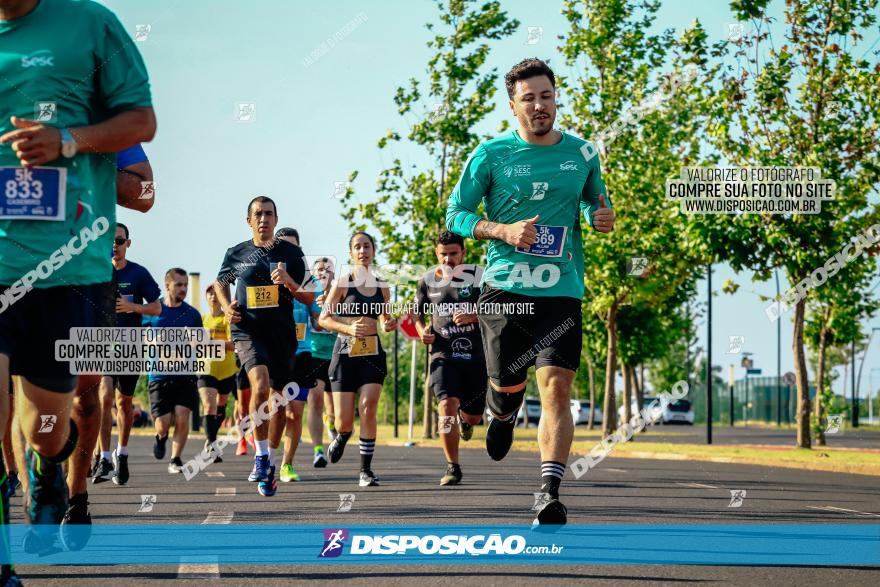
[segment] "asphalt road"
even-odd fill
[[[479,450],[462,452],[464,485],[441,489],[437,484],[444,468],[439,448],[378,447],[373,468],[384,480],[381,488],[359,489],[356,483],[358,463],[356,446],[350,446],[342,462],[322,470],[310,467],[311,446],[304,444],[295,464],[303,479],[300,483],[280,484],[277,496],[263,499],[246,479],[253,457],[230,457],[187,482],[181,475],[167,474],[166,463],[152,459],[151,439],[133,436],[130,457],[132,477],[126,488],[107,483],[89,487],[95,524],[200,524],[213,512],[232,516],[231,523],[275,523],[337,525],[374,524],[519,524],[531,521],[532,492],[538,491],[539,464],[537,454],[513,453],[499,465]],[[704,524],[709,523],[880,523],[880,485],[877,477],[732,464],[609,458],[578,481],[567,477],[562,492],[572,523]],[[419,582],[465,585],[588,584],[677,584],[704,583],[734,585],[880,585],[880,567],[701,566],[673,565],[498,566],[494,565],[443,566],[299,566],[285,565],[196,567],[111,565],[107,566],[18,566],[19,573],[27,585],[59,586],[195,584],[209,579],[213,585],[283,585],[344,580],[347,585],[410,585]],[[356,493],[355,505],[348,513],[336,513],[340,493]],[[138,513],[142,494],[157,495],[152,513]],[[748,491],[741,508],[729,508],[731,490]],[[21,522],[20,496],[13,500],[13,522]],[[193,440],[184,455],[192,455],[201,441]]]
[[[775,445],[791,447],[795,445],[796,431],[792,429],[759,428],[755,427],[747,428],[738,426],[733,428],[727,426],[715,424],[713,428],[713,444],[724,445],[739,445],[743,444],[760,445]],[[651,427],[647,435],[637,437],[650,442],[688,443],[706,444],[706,425],[689,426],[685,425],[656,425]],[[835,434],[826,434],[827,447],[835,448],[880,449],[880,431],[860,428],[846,428]],[[583,426],[578,426],[579,431]]]

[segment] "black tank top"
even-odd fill
[[[341,306],[339,313],[336,315],[348,317],[358,317],[362,316],[377,319],[382,312],[382,308],[385,303],[384,296],[378,280],[375,293],[369,296],[367,296],[360,292],[354,284],[353,276],[349,273],[347,287],[347,293],[340,302]]]
[[[349,274],[347,284],[347,292],[340,302],[340,307],[336,315],[343,317],[369,317],[377,320],[382,311],[385,300],[380,284],[377,279],[376,291],[373,295],[367,296],[361,293],[354,284],[353,276]],[[335,362],[341,353],[346,354],[344,350],[353,341],[352,337],[340,334],[337,338],[334,347],[333,353]],[[384,352],[377,332],[376,339],[377,349],[379,353],[379,358],[384,361]],[[351,356],[350,360],[363,360],[372,361],[374,356],[364,356],[357,359]]]

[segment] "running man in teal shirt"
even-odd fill
[[[24,457],[30,476],[27,517],[32,529],[24,548],[39,551],[50,541],[68,507],[68,492],[60,466],[77,447],[78,430],[71,420],[72,395],[77,382],[68,362],[55,360],[55,340],[68,339],[71,327],[113,326],[115,295],[110,257],[116,221],[116,152],[153,138],[156,126],[146,69],[137,48],[115,15],[107,8],[91,1],[55,0],[0,0],[0,395],[6,395],[10,373],[21,377],[22,392],[18,397],[21,428],[28,444]],[[82,541],[62,530],[61,538],[67,548],[82,548]],[[0,402],[0,430],[5,429],[7,402]]]
[[[570,408],[571,385],[581,359],[581,300],[585,291],[580,216],[597,232],[613,231],[614,218],[593,146],[582,139],[552,129],[556,114],[554,73],[542,60],[526,58],[504,76],[511,107],[520,128],[477,146],[447,204],[446,223],[449,230],[467,238],[489,240],[488,263],[483,279],[478,315],[490,381],[487,404],[493,416],[486,433],[487,452],[495,460],[504,459],[512,443],[516,416],[524,400],[527,371],[534,364],[542,403],[542,425],[539,436],[544,504],[536,516],[535,525],[561,525],[567,522],[567,510],[559,500],[559,490],[574,434]],[[487,219],[475,214],[480,203],[484,201]]]

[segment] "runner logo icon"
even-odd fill
[[[543,200],[550,185],[546,182],[532,182],[533,192],[529,200]]]
[[[345,541],[348,539],[349,535],[348,531],[343,529],[324,529],[324,546],[318,558],[333,558],[338,557],[342,554]]]

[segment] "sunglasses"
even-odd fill
[[[121,246],[126,244],[127,240],[128,239],[122,238],[116,238],[115,237],[114,242],[117,246]]]

